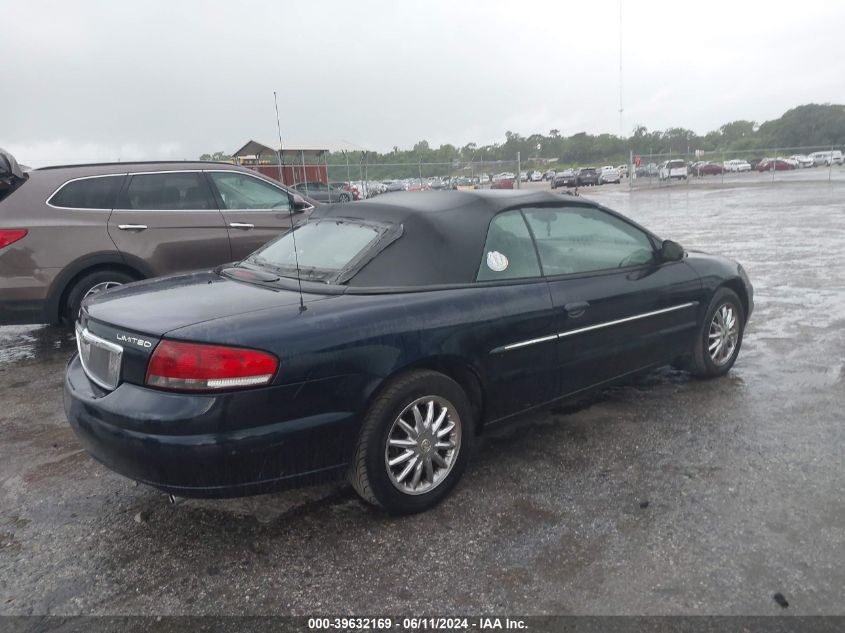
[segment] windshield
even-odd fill
[[[247,262],[273,270],[284,276],[296,277],[297,255],[301,279],[328,283],[344,281],[345,274],[371,258],[378,250],[376,246],[384,235],[390,232],[388,226],[364,221],[333,218],[308,222],[285,234],[252,255]],[[294,250],[294,236],[296,243],[296,254]]]

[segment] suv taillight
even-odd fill
[[[278,360],[272,354],[249,349],[163,340],[156,347],[150,360],[146,375],[145,384],[156,388],[179,391],[212,391],[262,386],[271,382],[278,368]]]
[[[0,249],[1,249],[21,239],[27,235],[28,231],[25,229],[0,229]]]

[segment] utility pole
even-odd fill
[[[624,138],[623,111],[623,59],[622,18],[622,0],[619,0],[619,116],[620,138]]]

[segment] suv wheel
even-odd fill
[[[98,270],[85,275],[76,281],[67,294],[62,316],[68,324],[73,324],[78,317],[82,301],[87,298],[105,291],[111,288],[136,281],[134,277],[122,271],[114,270]]]

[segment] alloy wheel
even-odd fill
[[[725,303],[720,306],[714,314],[710,324],[708,336],[708,350],[712,361],[719,366],[725,365],[731,358],[736,348],[739,336],[739,324],[736,311],[731,304]]]
[[[83,296],[83,300],[112,288],[117,287],[123,285],[122,283],[113,281],[107,281],[96,284],[89,289]]]
[[[385,464],[389,478],[394,487],[406,494],[418,495],[430,492],[444,481],[451,471],[457,459],[461,443],[461,420],[454,405],[444,398],[437,396],[425,396],[415,400],[404,409],[394,421],[389,431],[385,451]]]

